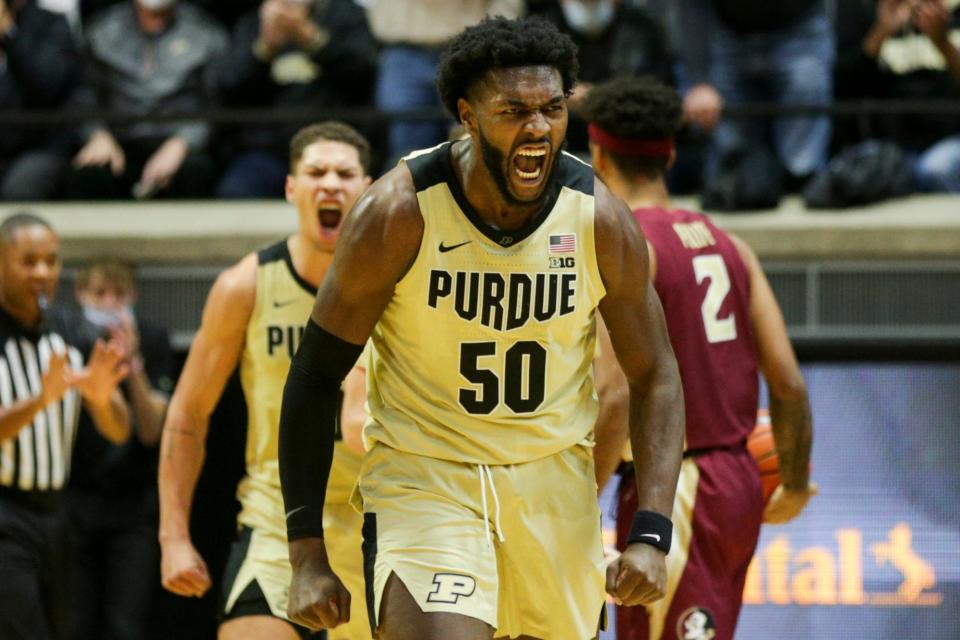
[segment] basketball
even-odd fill
[[[759,469],[764,500],[766,502],[780,483],[779,462],[772,431],[769,414],[765,409],[761,409],[758,413],[757,423],[747,440],[747,447]]]

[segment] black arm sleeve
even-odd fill
[[[288,540],[323,536],[322,519],[326,488],[333,457],[334,440],[339,408],[339,393],[342,380],[354,365],[363,347],[347,342],[324,330],[311,319],[307,324],[297,352],[293,358],[283,394],[279,430],[279,470],[285,509]]]

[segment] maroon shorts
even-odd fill
[[[745,448],[709,450],[703,454],[684,458],[673,513],[674,533],[671,551],[667,558],[668,578],[667,595],[663,600],[648,607],[617,607],[617,640],[678,640],[697,639],[732,640],[741,605],[746,573],[757,544],[764,506],[757,467]],[[632,472],[621,478],[618,494],[617,540],[621,551],[628,534],[637,505],[636,483]]]

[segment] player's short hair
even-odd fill
[[[15,234],[20,228],[37,225],[42,226],[54,233],[56,233],[49,222],[35,213],[28,211],[20,211],[12,214],[5,218],[0,225],[0,238],[5,246],[13,241]]]
[[[683,126],[682,102],[679,95],[675,89],[652,78],[618,78],[599,84],[591,89],[585,98],[581,108],[584,117],[608,133],[619,138],[639,140],[649,140],[674,138]],[[642,176],[648,178],[659,178],[665,173],[668,157],[629,156],[604,149],[627,179]]]
[[[299,130],[291,139],[289,149],[290,172],[294,173],[306,147],[320,140],[339,142],[352,146],[357,150],[360,163],[365,175],[369,175],[371,164],[371,147],[369,141],[358,131],[350,125],[336,121],[327,121],[306,126]]]
[[[579,69],[576,46],[569,36],[561,32],[551,23],[536,17],[513,20],[502,17],[489,17],[476,25],[467,28],[451,41],[441,57],[437,73],[436,83],[441,100],[446,109],[459,121],[457,103],[460,98],[465,98],[472,84],[492,69],[534,66],[548,66],[556,68],[562,77],[564,94],[569,94],[575,85]]]
[[[120,290],[129,293],[135,289],[135,270],[132,264],[119,258],[113,257],[102,257],[94,260],[82,266],[77,273],[76,286],[81,289],[87,289],[94,274],[98,274],[105,280]]]

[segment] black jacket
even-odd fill
[[[863,51],[863,42],[875,20],[877,0],[846,0],[839,4],[836,17],[837,45],[837,63],[835,71],[835,94],[837,99],[944,100],[960,98],[960,87],[945,68],[931,67],[922,53],[924,49],[932,49],[933,45],[910,23],[888,39],[891,49],[889,53],[882,51],[878,59],[869,58]],[[894,140],[904,147],[917,151],[925,149],[946,137],[960,133],[960,115],[953,113],[940,114],[881,114],[870,117],[837,119],[839,135],[844,143],[858,142],[865,138],[878,138]],[[960,30],[960,6],[951,11],[951,31],[955,36]]]
[[[76,83],[80,66],[80,58],[67,21],[63,16],[39,8],[29,2],[16,13],[14,30],[0,39],[0,109],[22,110],[41,109],[54,109],[63,105]],[[0,125],[0,157],[8,157],[43,142],[44,136],[42,129]]]
[[[790,26],[812,14],[815,9],[822,4],[823,0],[713,0],[718,16],[725,25],[734,31],[744,34],[772,31]]]
[[[239,19],[232,33],[229,51],[218,73],[218,88],[224,104],[235,107],[322,108],[338,108],[370,105],[379,49],[367,23],[365,11],[352,0],[314,0],[311,18],[329,34],[329,41],[312,56],[289,45],[270,61],[260,60],[254,53],[254,44],[259,34],[259,10],[251,11]],[[287,143],[293,133],[307,121],[282,127],[245,127],[235,134],[234,141],[241,148],[267,149],[286,157]],[[283,77],[283,63],[292,61],[306,73],[301,77]]]

